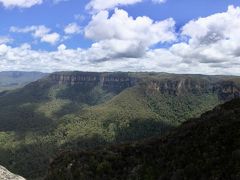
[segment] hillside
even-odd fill
[[[93,179],[97,180],[103,179],[107,180],[114,179],[123,180],[127,179],[166,180],[179,180],[183,179],[188,180],[201,180],[205,179],[210,180],[223,179],[234,180],[239,179],[240,175],[239,169],[240,165],[239,161],[240,155],[240,134],[239,130],[240,126],[240,99],[235,99],[204,114],[199,118],[188,121],[167,135],[162,137],[149,139],[136,143],[118,145],[106,148],[76,152],[65,152],[58,156],[51,164],[46,180],[81,179]]]
[[[60,151],[93,148],[100,145],[113,144],[125,142],[130,142],[152,136],[165,134],[190,118],[197,117],[201,114],[224,102],[240,96],[240,78],[236,77],[224,76],[182,75],[178,75],[162,73],[121,73],[65,72],[58,72],[31,83],[22,88],[0,94],[0,163],[15,173],[20,174],[29,179],[43,177],[46,172],[50,159],[55,157]]]
[[[31,82],[35,81],[41,78],[46,75],[47,75],[46,73],[36,72],[29,72],[11,71],[2,71],[4,72],[0,72],[0,92],[3,91],[10,90],[22,87],[27,84]]]

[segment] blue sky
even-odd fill
[[[111,0],[107,1],[103,0],[8,0],[0,0],[0,70],[29,70],[49,71],[68,70],[113,71],[117,70],[128,71],[162,71],[182,73],[231,74],[238,74],[240,61],[238,54],[238,47],[234,42],[239,38],[236,32],[238,27],[240,0],[139,0]],[[224,28],[235,29],[230,33]]]
[[[44,25],[51,28],[54,31],[62,33],[63,27],[70,23],[76,22],[82,27],[86,26],[88,22],[91,18],[91,14],[85,9],[86,4],[88,4],[90,0],[70,0],[57,3],[57,4],[50,0],[40,5],[37,5],[30,8],[12,8],[8,9],[1,7],[0,11],[1,23],[0,34],[4,36],[6,34],[11,36],[15,39],[14,46],[18,46],[19,44],[31,41],[28,35],[10,33],[8,29],[12,26],[22,27],[34,25]],[[240,5],[240,0],[198,0],[194,1],[190,0],[170,0],[166,3],[158,4],[154,3],[149,0],[146,0],[142,3],[138,3],[134,5],[125,6],[121,6],[121,8],[127,11],[132,17],[147,16],[156,21],[165,19],[171,17],[176,21],[176,28],[179,29],[186,23],[191,20],[200,17],[204,17],[215,13],[227,11],[226,10],[229,4],[234,5]],[[77,35],[65,42],[68,47],[73,48],[81,47],[82,48],[87,48],[91,46],[92,41],[81,35]],[[46,43],[33,44],[34,49],[53,50],[57,48],[57,44],[53,46]],[[79,14],[83,19],[78,20],[74,17]]]

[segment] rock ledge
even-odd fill
[[[14,174],[7,170],[5,167],[1,166],[0,167],[0,179],[3,180],[26,180],[26,179],[20,176]]]

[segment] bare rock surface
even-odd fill
[[[20,176],[14,174],[7,170],[5,167],[1,166],[0,167],[0,180],[26,180],[26,179]]]

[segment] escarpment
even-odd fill
[[[56,73],[52,74],[49,76],[50,80],[56,83],[60,84],[75,85],[79,85],[91,87],[98,86],[102,87],[105,90],[111,91],[115,91],[119,92],[129,87],[136,85],[136,78],[130,76],[126,73],[104,73],[84,72],[79,72],[69,73],[59,72],[61,73]]]
[[[181,78],[175,79],[174,78],[158,80],[151,80],[148,82],[146,82],[146,91],[148,94],[152,94],[160,92],[160,93],[165,94],[178,96],[185,95],[188,93],[199,94],[208,93],[212,93],[217,94],[220,100],[225,100],[223,101],[234,99],[232,98],[240,97],[240,87],[239,83],[229,79],[223,80],[213,80],[189,78],[183,78],[185,77]]]
[[[169,77],[164,77],[165,75],[159,79],[155,78],[148,78],[147,80],[138,75],[142,74],[140,73],[135,74],[129,73],[111,73],[81,72],[57,72],[59,73],[54,73],[49,76],[50,80],[55,83],[59,84],[74,85],[86,86],[91,87],[99,86],[105,90],[110,91],[120,92],[128,87],[132,87],[138,85],[145,85],[147,94],[161,93],[163,94],[179,96],[184,95],[188,93],[198,94],[209,93],[216,93],[221,100],[229,100],[240,96],[240,83],[234,79],[226,78],[220,78],[212,76],[213,77],[209,78],[211,76],[199,76],[195,75],[187,77],[183,75],[173,75]]]

